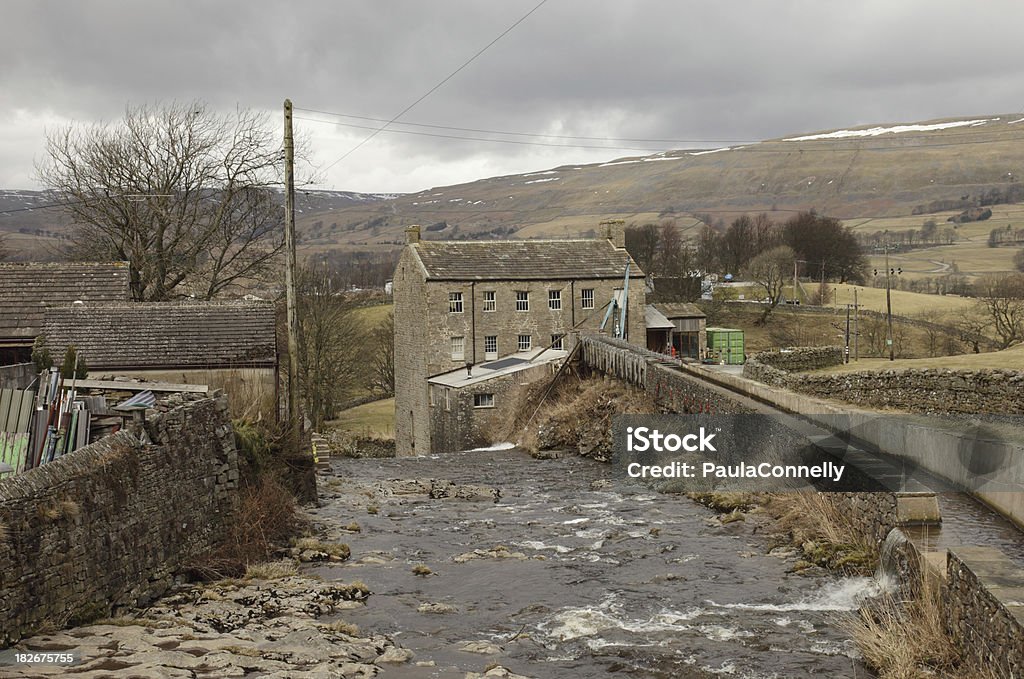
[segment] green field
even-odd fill
[[[329,429],[345,431],[361,435],[372,435],[380,437],[394,437],[394,397],[361,405],[341,412],[336,419],[329,421],[327,425]]]
[[[935,295],[891,290],[892,313],[898,316],[915,317],[930,310],[951,317],[976,305],[976,300],[952,295]],[[845,309],[847,304],[852,304],[854,300],[854,290],[857,290],[857,301],[861,308],[881,312],[886,312],[886,292],[884,288],[874,288],[844,284],[832,285],[833,295],[831,306]],[[809,292],[811,287],[805,284],[804,288]]]
[[[963,354],[933,358],[899,359],[892,361],[882,358],[862,358],[860,361],[816,371],[815,374],[826,374],[856,372],[872,370],[888,370],[923,369],[927,368],[957,370],[1001,369],[1024,370],[1024,344],[1000,351],[976,354]]]
[[[372,330],[385,320],[388,315],[393,309],[393,304],[389,303],[356,308],[354,312],[360,323],[366,330]]]
[[[971,278],[986,274],[1013,270],[1013,257],[1019,248],[1008,246],[991,248],[986,244],[992,229],[1019,228],[1024,227],[1024,204],[991,205],[992,217],[987,220],[954,225],[946,221],[960,211],[897,217],[850,219],[843,222],[857,232],[868,234],[878,231],[904,231],[910,229],[920,229],[925,221],[931,219],[936,220],[940,231],[950,226],[955,229],[956,241],[951,244],[891,252],[889,257],[890,267],[903,268],[902,277],[909,279],[943,276],[956,270]],[[870,260],[870,266],[884,272],[885,262],[884,254],[872,253]]]

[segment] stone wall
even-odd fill
[[[218,544],[237,507],[237,453],[224,397],[183,402],[151,418],[146,425],[147,443],[125,430],[24,474],[0,481],[0,642],[7,645],[47,624],[61,625],[109,614],[112,608],[144,604],[166,591],[180,567]]]
[[[759,353],[744,366],[743,377],[816,397],[835,399],[865,407],[895,409],[908,412],[932,414],[967,413],[1024,414],[1024,372],[1009,370],[981,370],[975,371],[932,369],[918,369],[856,372],[831,375],[805,375],[793,373],[765,363]]]
[[[6,366],[0,366],[0,389],[26,389],[36,376],[35,369],[33,363],[23,363]]]
[[[949,551],[947,559],[947,585],[944,600],[944,610],[947,629],[962,653],[973,657],[983,666],[992,670],[994,676],[1013,677],[1024,677],[1024,571],[998,550],[981,547],[962,547]]]
[[[892,530],[901,524],[898,514],[898,494],[891,492],[847,492],[845,493],[827,493],[826,496],[836,509],[842,513],[844,519],[860,530],[874,538],[876,544],[881,544]]]
[[[591,369],[620,379],[643,389],[661,409],[667,412],[682,413],[736,414],[755,412],[754,408],[725,390],[693,378],[676,369],[664,356],[610,337],[598,335],[589,335],[582,338],[581,362]]]
[[[753,356],[754,360],[766,365],[786,371],[793,372],[808,371],[844,364],[844,348],[840,346],[821,346],[819,347],[796,347],[784,348],[777,351],[759,352]]]

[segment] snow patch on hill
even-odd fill
[[[998,117],[991,119],[982,119],[955,121],[942,123],[901,125],[885,127],[878,127],[856,130],[842,130],[826,133],[787,138],[782,141],[808,141],[813,140],[879,136],[885,134],[897,134],[905,132],[924,132],[970,126],[977,126],[1000,120]]]

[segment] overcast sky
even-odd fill
[[[869,123],[904,122],[956,116],[1021,112],[1024,108],[1019,47],[1024,8],[1022,0],[955,1],[943,0],[739,0],[732,2],[674,0],[550,0],[400,120],[414,123],[489,130],[610,138],[680,140],[676,143],[590,141],[511,136],[509,140],[651,149],[722,146],[734,142]],[[80,1],[14,0],[0,6],[0,188],[36,188],[32,163],[43,154],[44,130],[69,123],[117,119],[128,103],[200,99],[225,112],[239,106],[271,111],[277,124],[283,99],[289,96],[298,107],[383,119],[393,118],[537,5],[540,0],[329,0],[314,2]],[[331,165],[371,131],[301,119],[310,118],[368,126],[380,123],[297,111],[296,128],[310,136],[315,162],[325,169],[322,188],[382,192],[408,192],[485,177],[647,153],[616,149],[581,149],[492,143],[383,132],[342,161]],[[490,135],[395,125],[395,129],[463,136]]]

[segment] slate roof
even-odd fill
[[[656,308],[649,304],[644,307],[645,317],[645,325],[648,330],[657,329],[674,329],[675,325]]]
[[[696,305],[688,303],[656,303],[652,305],[668,319],[681,318],[706,318],[706,314],[702,311]]]
[[[109,263],[0,263],[0,341],[30,343],[38,334],[43,324],[44,312],[47,305],[66,305],[76,301],[95,302],[125,302],[131,300],[128,262]]]
[[[589,279],[623,278],[627,262],[631,263],[630,278],[641,278],[645,275],[624,249],[619,249],[606,239],[575,240],[454,241],[421,241],[411,246],[426,270],[428,280],[458,280],[469,281],[502,280]]]
[[[77,304],[71,306],[47,308],[43,334],[54,360],[60,361],[68,344],[74,344],[91,370],[114,369],[214,369],[228,367],[273,367],[276,362],[275,313],[271,302],[211,302],[155,303]]]

